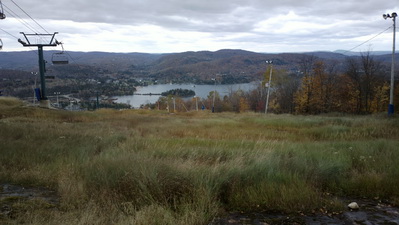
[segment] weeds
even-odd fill
[[[62,224],[206,224],[223,209],[248,210],[253,211],[276,210],[290,213],[309,212],[319,209],[338,212],[344,206],[337,197],[355,197],[384,198],[397,204],[399,197],[399,180],[398,119],[368,116],[362,117],[308,116],[277,115],[267,116],[251,113],[245,114],[193,112],[172,115],[156,111],[132,110],[117,111],[111,110],[101,110],[94,112],[69,112],[25,107],[19,100],[2,98],[0,102],[0,183],[12,183],[31,186],[45,186],[57,190],[60,200],[57,210],[49,209],[34,201],[25,201],[21,204],[18,218],[2,218],[4,223]]]

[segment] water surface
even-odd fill
[[[183,84],[162,84],[152,85],[140,87],[136,87],[137,90],[135,95],[119,96],[114,97],[118,99],[114,102],[121,103],[131,104],[130,105],[135,108],[139,108],[141,104],[155,103],[159,99],[160,95],[155,95],[169,90],[181,88],[182,89],[187,89],[195,91],[196,95],[200,98],[207,98],[210,92],[216,90],[222,97],[230,93],[238,90],[249,91],[255,89],[261,82],[252,82],[250,83],[235,84],[225,85],[205,85]],[[148,95],[146,94],[152,93],[152,95]],[[141,95],[145,93],[146,95]]]

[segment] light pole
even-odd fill
[[[391,14],[383,14],[383,19],[392,18],[393,22],[393,49],[392,53],[391,72],[391,76],[390,95],[390,100],[388,108],[388,116],[392,116],[394,113],[394,104],[393,100],[394,94],[394,69],[395,51],[395,47],[396,29],[396,20],[397,14],[398,13],[394,12],[390,15]]]
[[[267,89],[268,87],[267,94],[265,109],[265,114],[267,114],[269,99],[271,86],[272,72],[273,66],[272,61],[266,61],[267,64],[270,64],[270,70],[269,81],[270,82],[266,83]]]
[[[55,96],[56,94],[57,103],[57,107],[59,107],[59,98],[60,92],[54,92]]]
[[[177,112],[176,111],[176,104],[175,97],[171,98],[173,99],[173,107],[174,105],[173,113]]]
[[[214,79],[214,89],[213,98],[212,109],[212,113],[216,112],[215,111],[215,104],[216,90],[216,78],[212,78],[213,81]]]
[[[34,77],[34,81],[33,92],[33,104],[35,104],[36,100],[35,102],[36,93],[36,89],[35,91],[36,87],[37,79],[37,74],[39,73],[35,72],[31,72],[31,73]]]
[[[195,98],[196,106],[196,111],[198,111],[198,102],[197,95],[196,95],[193,97]],[[197,85],[192,86],[194,87],[194,90],[195,94],[196,94],[196,90],[195,92],[196,88],[195,90],[196,86]]]

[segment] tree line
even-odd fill
[[[387,111],[389,102],[390,78],[390,67],[374,59],[370,53],[365,53],[358,57],[349,57],[343,62],[325,62],[313,56],[304,56],[299,64],[299,69],[296,73],[288,72],[282,69],[273,68],[270,96],[268,112],[276,113],[305,114],[317,114],[334,112],[356,114],[368,114]],[[269,80],[270,66],[264,74],[264,80],[260,82],[258,88],[248,92],[240,91],[231,91],[228,95],[220,96],[218,92],[211,91],[206,99],[193,98],[189,100],[184,100],[180,98],[173,98],[173,109],[179,111],[188,111],[197,109],[210,109],[214,108],[215,112],[222,112],[226,111],[239,112],[251,111],[263,113],[265,109],[267,89],[265,85]],[[145,108],[171,109],[172,97],[161,97],[157,103],[143,106]],[[394,94],[394,106],[399,104],[399,93],[397,88]]]

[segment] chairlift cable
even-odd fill
[[[31,25],[19,16],[17,13],[13,12],[16,16],[15,17],[20,20],[21,23],[35,34],[38,34],[42,32],[39,32]],[[47,33],[50,33],[42,26],[20,6],[13,0],[10,1],[16,6],[25,14],[35,23],[42,29]],[[43,41],[47,42],[50,40],[46,37],[40,36],[40,40]],[[11,9],[7,7],[10,11],[12,11]]]
[[[13,35],[10,33],[1,28],[0,29],[0,30],[9,35],[15,38],[16,39],[18,39],[18,37],[17,37],[14,35]]]
[[[11,36],[17,40],[20,38],[12,34],[1,28],[0,29],[0,30],[7,34]],[[30,46],[29,48],[32,50],[33,50]],[[35,52],[36,55],[39,53]]]
[[[10,14],[15,18],[22,24],[34,33],[39,33],[36,29],[27,22],[11,9],[7,6],[4,4],[3,4],[5,8],[6,8],[8,13]]]
[[[70,58],[71,58],[74,63],[77,63],[75,59],[70,55],[68,51],[64,51],[69,57]]]
[[[2,6],[4,6],[7,10],[8,13],[14,17],[22,24],[33,32],[36,33],[37,33],[31,25],[30,25],[16,13],[11,9],[3,3],[2,4],[0,0],[1,7]],[[1,28],[0,29],[0,30],[12,37],[16,39],[17,40],[20,38],[12,34]],[[30,46],[29,48],[32,50],[32,49]],[[3,12],[4,14],[4,11]],[[37,56],[37,53],[36,54]]]
[[[42,26],[32,17],[23,9],[13,0],[9,0],[13,3],[23,12],[33,21],[41,28],[47,33],[51,33],[49,32]]]

